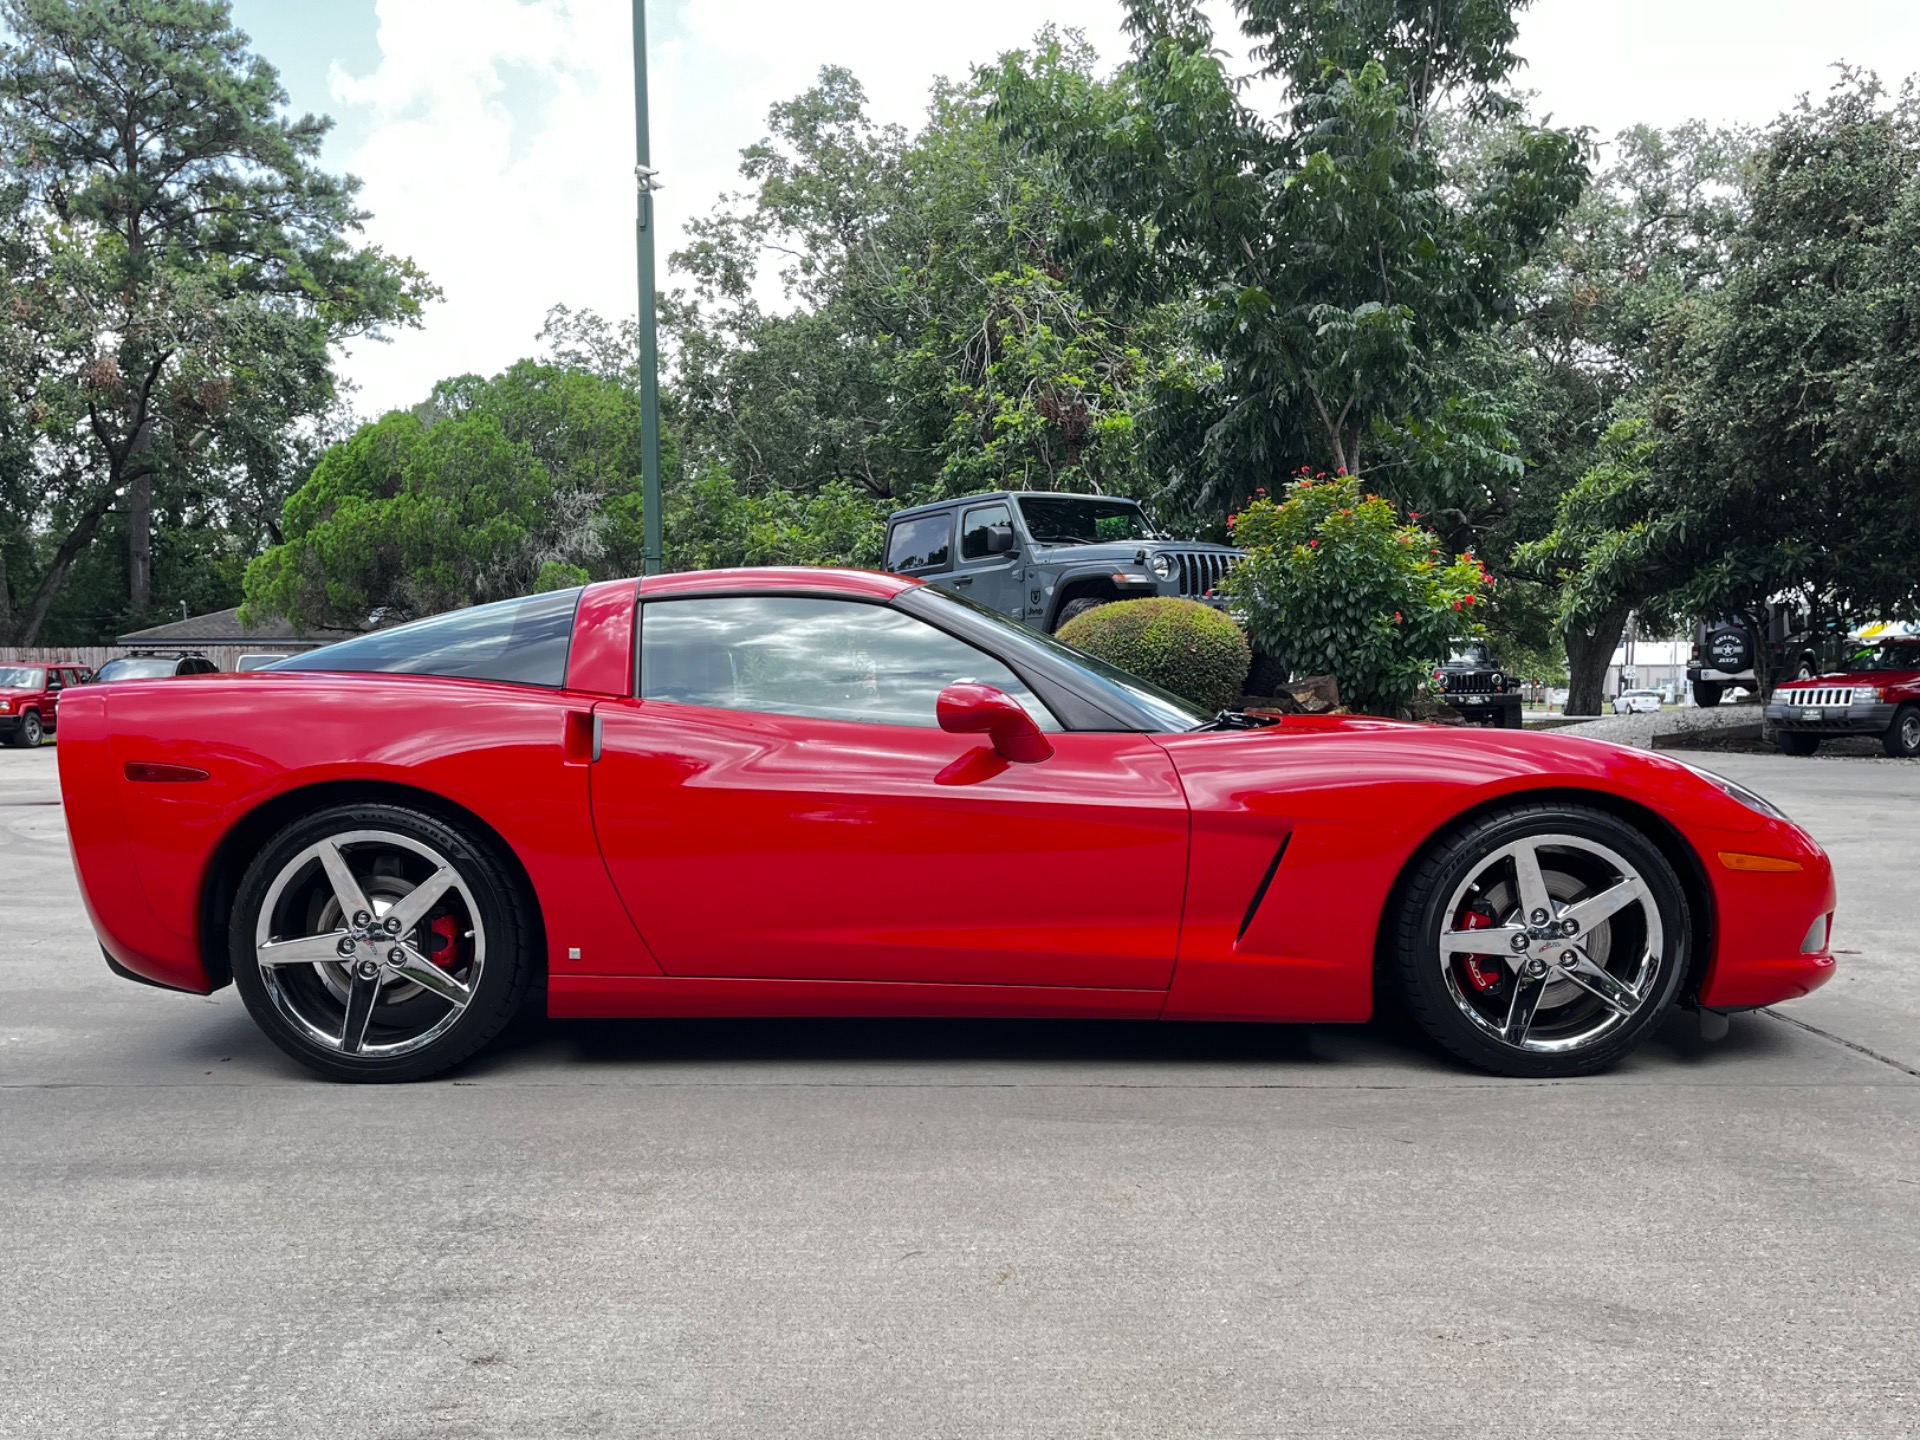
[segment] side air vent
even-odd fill
[[[1252,896],[1238,931],[1235,942],[1236,947],[1244,937],[1251,925],[1287,852],[1291,837],[1291,831],[1281,840],[1273,857]]]

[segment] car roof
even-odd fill
[[[640,581],[640,595],[644,599],[715,593],[793,593],[880,599],[887,600],[923,583],[918,580],[870,571],[805,567],[754,567],[677,573],[651,576]]]
[[[987,501],[1028,498],[1048,498],[1117,501],[1138,505],[1131,497],[1099,495],[1079,492],[1036,491],[994,491],[949,498],[895,511],[889,518],[895,520],[919,516]]]

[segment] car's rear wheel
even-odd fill
[[[1812,733],[1788,731],[1781,731],[1777,733],[1778,744],[1783,752],[1792,756],[1804,757],[1813,755],[1819,748],[1820,736]]]
[[[1920,704],[1906,703],[1898,709],[1889,728],[1882,737],[1883,750],[1889,757],[1902,758],[1920,757]]]
[[[1611,1067],[1639,1044],[1677,994],[1687,961],[1691,924],[1684,894],[1666,858],[1639,830],[1604,812],[1577,805],[1520,804],[1473,822],[1438,842],[1417,862],[1393,920],[1395,961],[1402,994],[1414,1018],[1443,1046],[1474,1065],[1498,1074],[1535,1078],[1586,1075]]]
[[[435,816],[407,808],[380,804],[326,808],[286,828],[256,857],[239,886],[230,924],[231,963],[237,987],[256,1022],[288,1054],[330,1078],[353,1081],[402,1081],[424,1078],[459,1063],[495,1037],[521,1007],[537,964],[537,927],[520,883],[488,843]]]
[[[12,733],[8,737],[8,743],[19,748],[35,748],[40,746],[44,738],[44,732],[37,712],[29,710],[21,714]]]
[[[1718,705],[1723,697],[1724,689],[1723,685],[1717,682],[1697,681],[1694,687],[1694,697],[1696,705],[1702,708],[1712,708]]]

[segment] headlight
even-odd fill
[[[1154,554],[1150,559],[1149,567],[1154,575],[1161,580],[1171,579],[1175,566],[1174,558],[1169,554],[1163,552]]]
[[[1686,765],[1689,769],[1744,806],[1766,816],[1791,823],[1789,816],[1767,799],[1744,785],[1713,772],[1696,766]]]
[[[1876,704],[1881,702],[1884,697],[1884,692],[1880,687],[1870,686],[1861,686],[1853,688],[1853,703],[1863,703]]]
[[[0,714],[10,713],[11,709],[11,702],[0,700]]]

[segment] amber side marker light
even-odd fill
[[[128,762],[124,767],[124,774],[129,781],[140,783],[188,783],[204,781],[210,778],[208,772],[193,767],[153,762]]]
[[[1773,857],[1733,852],[1720,852],[1719,858],[1727,868],[1738,871],[1770,873],[1785,873],[1802,871],[1804,867],[1800,862]]]

